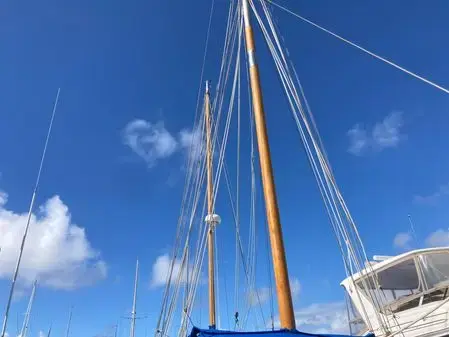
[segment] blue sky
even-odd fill
[[[185,156],[184,137],[192,128],[210,5],[210,1],[79,1],[65,4],[51,0],[27,5],[7,1],[0,4],[0,142],[2,146],[0,162],[1,218],[2,246],[12,248],[0,254],[0,303],[5,304],[20,225],[29,203],[51,109],[57,88],[61,87],[60,103],[36,205],[48,205],[39,211],[34,244],[46,233],[52,239],[48,256],[29,260],[20,289],[25,296],[30,290],[26,283],[37,275],[46,281],[38,290],[29,334],[35,336],[53,322],[55,334],[63,334],[70,305],[74,305],[73,334],[96,335],[110,332],[110,327],[130,310],[135,261],[138,255],[141,265],[139,311],[149,318],[138,322],[138,334],[143,337],[146,325],[150,334],[157,318],[162,287],[151,287],[152,269],[158,258],[169,252],[173,243],[182,194]],[[341,189],[357,222],[369,254],[393,254],[409,247],[448,243],[449,160],[445,154],[448,146],[449,100],[447,95],[371,58],[282,12],[275,10],[281,30],[304,86]],[[259,44],[259,56],[280,206],[291,277],[299,280],[301,288],[294,305],[304,313],[331,307],[344,298],[338,284],[344,276],[341,260],[316,187],[285,101],[280,92],[274,68],[263,45]],[[374,3],[282,0],[289,8],[447,87],[449,77],[446,15],[449,5],[441,0],[424,5],[419,1],[409,1],[406,6],[385,0]],[[127,145],[123,137],[126,126],[138,118],[173,138],[172,147],[162,149],[150,165]],[[205,76],[216,81],[227,13],[227,1],[216,0]],[[12,336],[16,329],[16,317],[25,311],[28,295],[14,300],[9,331]],[[409,239],[408,213],[413,215],[418,242]],[[233,233],[222,226],[223,245],[233,243]],[[262,288],[269,285],[262,266],[257,285]],[[228,206],[223,205],[220,213],[223,219],[231,219]]]

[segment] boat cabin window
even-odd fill
[[[357,285],[380,312],[387,314],[407,310],[425,304],[446,299],[449,295],[449,251],[424,253],[377,272],[358,281]]]
[[[442,253],[433,253],[420,255],[419,259],[423,275],[424,275],[424,282],[427,289],[444,286],[449,286],[449,253],[444,252]]]
[[[445,299],[448,295],[449,279],[449,252],[440,252],[438,253],[434,253],[424,254],[419,256],[420,267],[422,272],[425,291],[422,303],[425,304]]]
[[[419,305],[419,297],[414,296],[421,292],[422,288],[418,271],[416,267],[415,260],[412,258],[380,271],[371,276],[366,277],[356,283],[364,293],[368,299],[374,303],[377,309],[385,313],[402,311]]]

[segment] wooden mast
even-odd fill
[[[295,321],[289,279],[281,226],[278,206],[270,154],[261,87],[258,67],[256,62],[255,47],[255,43],[250,18],[248,0],[242,0],[242,10],[244,19],[245,29],[246,47],[248,56],[252,99],[255,122],[262,179],[264,196],[267,216],[275,279],[280,318],[281,328],[290,329],[295,329]]]
[[[213,169],[212,158],[213,154],[212,145],[212,128],[210,103],[209,82],[206,80],[205,99],[204,97],[205,113],[206,147],[207,184],[207,205],[208,213],[206,217],[206,222],[209,226],[208,233],[208,279],[209,301],[209,324],[210,328],[216,328],[216,316],[215,293],[215,269],[214,262],[215,258],[214,249],[214,232],[216,223],[215,218],[213,200],[214,196],[213,185]]]

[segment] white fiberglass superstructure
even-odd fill
[[[367,263],[365,269],[346,278],[341,283],[347,294],[348,316],[352,335],[364,335],[371,331],[377,336],[428,337],[444,336],[449,334],[449,247],[445,248],[432,248],[415,250],[393,257],[374,257],[374,261]]]

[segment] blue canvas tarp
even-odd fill
[[[335,337],[349,337],[349,335],[325,334],[315,334],[302,332],[295,330],[277,330],[250,332],[242,332],[226,331],[211,329],[201,329],[194,327],[190,333],[189,337],[314,337],[318,336]],[[369,336],[374,337],[374,334],[370,334]]]

